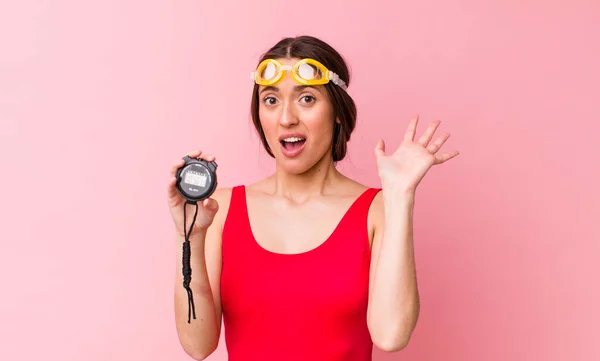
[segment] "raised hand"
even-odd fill
[[[445,133],[439,137],[434,141],[432,141],[434,134],[441,122],[438,120],[430,123],[423,135],[419,139],[415,141],[416,130],[418,123],[419,117],[415,116],[409,123],[402,142],[396,151],[389,155],[385,155],[385,143],[381,138],[374,149],[375,153],[379,175],[381,179],[383,187],[388,187],[407,192],[415,192],[417,187],[429,169],[434,165],[441,164],[455,157],[460,153],[457,150],[440,154],[439,150],[449,137],[450,133]]]

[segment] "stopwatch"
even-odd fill
[[[176,187],[180,194],[190,202],[194,202],[201,201],[210,197],[217,187],[217,177],[216,172],[217,166],[216,162],[193,158],[186,155],[183,158],[185,162],[183,166],[179,168],[176,174],[177,183]]]

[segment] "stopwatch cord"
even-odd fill
[[[196,319],[195,308],[192,290],[190,286],[192,271],[190,261],[191,254],[189,237],[195,223],[198,211],[198,206],[197,202],[193,201],[187,201],[184,205],[184,237],[182,257],[183,277],[183,287],[187,290],[188,296],[188,323],[190,323],[192,314],[193,312],[193,318]],[[191,204],[195,206],[195,210],[193,218],[188,231],[186,228],[186,208],[187,204]]]

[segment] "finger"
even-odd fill
[[[210,162],[211,161],[215,161],[216,159],[216,157],[212,155],[204,154],[202,154],[199,158],[206,161]]]
[[[178,161],[174,163],[170,171],[170,175],[174,176],[179,168],[181,168],[185,163],[184,159],[179,159]],[[191,158],[195,158],[199,157],[202,153],[202,151],[200,150],[193,150],[195,151],[188,152],[186,155]]]
[[[218,202],[215,200],[211,198],[206,198],[202,203],[205,215],[212,217],[216,214],[219,208]]]
[[[202,151],[200,150],[196,150],[192,151],[186,154],[190,157],[193,158],[198,158],[202,153]]]
[[[383,140],[381,139],[379,139],[374,150],[376,157],[380,157],[385,155],[385,144]]]
[[[435,154],[443,145],[450,136],[450,133],[446,133],[444,134],[438,138],[432,143],[427,146],[427,149],[430,153]]]
[[[205,154],[200,150],[196,150],[187,154],[189,157],[194,158],[201,159],[207,161],[212,161],[216,160],[216,157],[211,155]]]
[[[175,185],[176,183],[176,179],[175,177],[171,177],[169,180],[168,185],[168,196],[171,197],[175,195],[176,193]]]
[[[415,135],[419,117],[418,113],[409,123],[408,127],[405,133],[404,139],[406,140],[413,141]]]
[[[440,164],[445,162],[459,155],[459,151],[452,151],[454,152],[446,153],[445,153],[441,155],[437,155],[435,164]]]
[[[218,208],[218,204],[216,200],[212,198],[208,198],[203,201],[203,205],[206,209],[214,211],[215,210]]]
[[[437,120],[436,120],[429,125],[423,135],[419,138],[418,143],[424,146],[425,147],[428,145],[432,138],[435,132],[439,125],[440,125],[441,121]]]
[[[170,170],[170,175],[173,176],[174,176],[179,168],[184,165],[185,162],[182,158],[175,163],[173,165]]]
[[[169,204],[173,206],[176,201],[177,197],[178,199],[179,194],[176,188],[176,178],[172,177],[169,182],[168,185],[167,190],[167,194],[169,202]]]

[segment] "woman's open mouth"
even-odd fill
[[[282,153],[287,157],[293,157],[299,154],[304,148],[306,142],[306,138],[294,136],[290,137],[287,137],[280,140]]]

